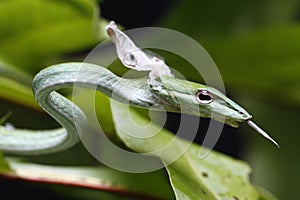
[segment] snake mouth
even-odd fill
[[[246,122],[248,120],[252,119],[252,115],[251,115],[245,110],[241,107],[236,107],[236,106],[234,107],[229,104],[227,104],[227,108],[228,107],[234,111],[235,111],[234,118],[236,122]]]
[[[241,115],[242,120],[246,122],[250,120],[251,118],[252,120],[252,115],[247,114],[243,113],[239,113],[241,112],[238,113]]]

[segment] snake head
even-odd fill
[[[251,120],[252,116],[243,108],[229,98],[224,94],[215,88],[200,84],[188,81],[166,76],[161,76],[160,79],[162,83],[160,88],[156,92],[160,96],[166,101],[172,104],[176,104],[175,112],[179,112],[191,115],[203,117],[207,118],[211,118],[220,122],[234,127],[238,127],[240,122],[245,122],[257,132],[261,135],[269,140],[279,147],[276,141],[269,136],[266,132],[259,127]]]
[[[238,122],[243,122],[248,120],[253,117],[244,109],[221,92],[215,88],[200,84],[184,80],[172,78],[172,77],[163,76],[159,78],[163,81],[160,90],[155,91],[161,96],[168,102],[172,102],[177,104],[178,112],[206,118],[211,118],[234,127],[238,127],[239,126]]]

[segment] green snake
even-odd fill
[[[147,109],[152,108],[159,110],[163,109],[169,112],[185,113],[191,115],[208,118],[223,122],[234,127],[238,127],[238,122],[246,122],[258,132],[276,144],[276,142],[250,120],[253,117],[244,109],[215,88],[166,75],[160,73],[156,80],[157,86],[150,86],[148,78],[132,79],[128,79],[119,77],[103,67],[94,64],[84,63],[64,63],[51,66],[39,72],[34,78],[32,86],[33,92],[36,99],[40,106],[58,122],[60,123],[62,127],[54,130],[47,130],[39,131],[20,129],[9,129],[4,126],[0,126],[0,150],[8,153],[30,155],[42,154],[59,152],[67,149],[79,142],[80,138],[78,134],[82,134],[80,127],[85,127],[87,119],[83,111],[72,102],[57,92],[56,91],[63,88],[72,88],[74,85],[86,88],[95,89],[107,96],[121,102],[128,103],[131,105]],[[116,32],[112,33],[110,29],[107,31],[114,36]]]

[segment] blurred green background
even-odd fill
[[[157,26],[177,30],[197,40],[208,52],[217,65],[224,81],[228,95],[245,108],[254,116],[254,120],[270,134],[282,147],[278,149],[268,141],[259,136],[243,123],[239,129],[226,127],[216,148],[217,150],[246,161],[250,164],[253,170],[251,179],[255,183],[262,186],[270,191],[280,199],[296,199],[300,197],[300,192],[298,182],[300,178],[300,161],[298,143],[300,100],[300,0],[246,0],[212,1],[194,0],[178,1],[174,0],[162,1],[157,0],[147,1],[122,1],[104,0],[100,1],[84,0],[73,1],[43,0],[2,0],[0,4],[0,106],[0,117],[9,111],[14,112],[8,121],[21,128],[50,128],[58,126],[55,121],[41,111],[35,103],[30,90],[31,78],[43,67],[56,63],[67,61],[82,61],[89,51],[106,37],[102,30],[107,20],[114,20],[126,29],[147,26]],[[81,162],[87,165],[96,163],[80,145],[67,152],[60,154],[37,158],[29,158],[43,163],[49,161],[59,163],[63,160],[69,164],[76,164],[73,151],[81,152],[82,158]],[[179,61],[166,55],[165,60],[171,66],[176,65],[179,71],[183,70]],[[3,187],[24,188],[24,184],[19,185],[15,183],[8,184],[0,182]],[[185,71],[186,78],[196,81],[192,73]],[[36,192],[35,185],[30,188],[25,189],[30,194]],[[176,121],[176,115],[172,115],[167,126]],[[65,161],[66,156],[71,159]]]

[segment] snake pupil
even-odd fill
[[[201,94],[200,93],[199,98],[200,100],[205,101],[210,101],[211,99],[211,97],[209,95]]]

